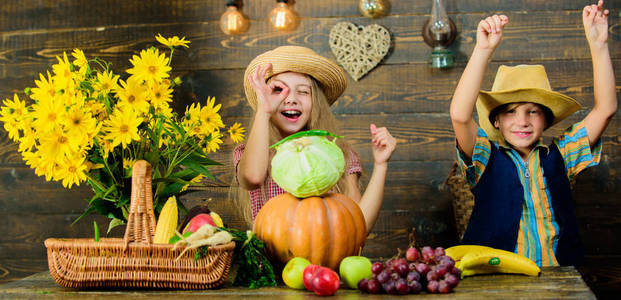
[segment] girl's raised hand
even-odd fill
[[[263,66],[259,65],[253,73],[248,76],[250,82],[257,95],[257,112],[261,111],[270,115],[275,112],[282,101],[287,98],[289,91],[288,86],[280,82],[272,82],[268,85],[264,79],[268,71],[271,69],[272,65],[269,63]]]
[[[484,19],[479,22],[477,29],[477,36],[476,47],[486,50],[494,50],[499,44],[501,40],[504,26],[508,23],[508,17],[504,15],[494,15]]]
[[[608,39],[608,20],[609,10],[603,8],[603,0],[601,0],[596,4],[589,5],[584,7],[583,12],[583,23],[586,36],[588,41],[591,46],[595,46],[602,45],[606,43]]]
[[[372,151],[374,158],[375,163],[386,163],[390,158],[396,146],[396,141],[385,127],[377,128],[375,124],[370,124],[370,130],[372,138]]]

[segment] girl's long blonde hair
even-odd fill
[[[328,131],[337,135],[342,135],[339,124],[335,117],[325,96],[317,81],[311,77],[305,74],[311,81],[311,92],[312,104],[311,115],[305,130],[318,129]],[[233,199],[235,206],[240,213],[243,220],[251,227],[253,222],[249,196],[249,192],[239,185],[235,177],[235,170],[233,170],[233,177],[229,191],[229,199]],[[352,154],[356,155],[352,147],[342,138],[336,141],[337,145],[342,149],[346,162],[349,162]],[[276,126],[270,122],[270,139],[269,144],[271,145],[277,142],[283,138]],[[332,189],[339,193],[347,194],[348,192],[344,177],[342,177]],[[275,154],[275,150],[270,148],[270,161]],[[260,188],[264,198],[266,198],[266,191]]]

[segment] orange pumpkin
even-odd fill
[[[344,257],[358,254],[366,239],[366,224],[362,212],[357,204],[351,199],[343,194],[329,193],[319,197],[312,197],[300,199],[288,193],[284,193],[269,200],[261,209],[255,219],[254,230],[258,238],[266,243],[268,253],[274,262],[284,264],[294,257],[303,257],[308,259],[311,263],[329,267],[336,270]]]

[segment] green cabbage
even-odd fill
[[[344,172],[345,162],[343,153],[334,140],[331,141],[324,136],[304,136],[283,143],[277,146],[277,153],[273,158],[271,164],[271,175],[275,182],[286,191],[299,198],[306,198],[312,196],[319,196],[330,190],[338,181]]]

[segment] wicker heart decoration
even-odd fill
[[[391,39],[389,31],[385,28],[376,24],[365,26],[358,26],[349,22],[340,22],[331,29],[329,36],[330,47],[338,62],[352,77],[356,81],[373,69],[384,57],[389,51],[391,44]]]

